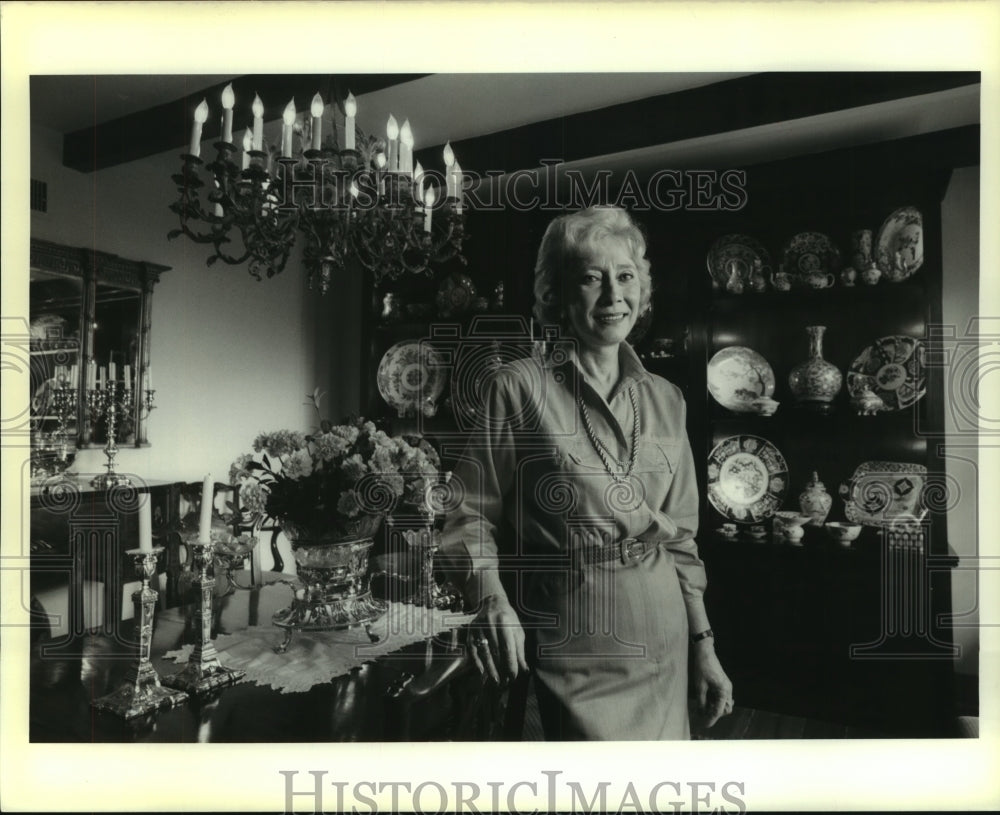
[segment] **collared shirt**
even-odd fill
[[[485,596],[505,593],[499,572],[530,572],[587,545],[630,537],[660,542],[672,556],[687,609],[689,629],[696,632],[710,628],[702,599],[707,581],[695,540],[698,522],[698,499],[694,463],[685,425],[686,405],[678,387],[646,370],[629,345],[620,345],[620,379],[605,401],[588,380],[570,343],[560,342],[548,352],[506,364],[495,373],[483,399],[478,425],[453,473],[456,494],[465,496],[447,519],[440,550],[473,607]],[[635,411],[639,421],[638,447],[631,478],[619,482],[612,477],[585,428],[578,396],[585,406],[594,436],[604,444],[613,470],[626,471],[631,455]]]

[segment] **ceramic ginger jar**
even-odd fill
[[[832,506],[832,496],[826,491],[825,486],[818,478],[818,473],[814,471],[804,490],[799,496],[799,504],[803,515],[808,515],[810,519],[807,523],[811,526],[822,526]]]

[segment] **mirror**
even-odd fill
[[[155,404],[149,361],[149,337],[153,288],[165,266],[127,260],[110,254],[32,239],[31,244],[30,292],[32,478],[56,474],[69,466],[78,447],[105,446],[112,434],[118,447],[147,445],[145,419]]]

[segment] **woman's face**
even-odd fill
[[[625,340],[637,320],[641,298],[641,289],[638,271],[625,241],[615,238],[607,238],[583,250],[579,263],[566,282],[566,308],[568,325],[574,335],[585,347],[595,350],[609,346],[616,346]]]

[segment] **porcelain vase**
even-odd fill
[[[823,359],[823,338],[826,326],[810,326],[806,328],[809,339],[809,356],[807,360],[795,366],[790,373],[788,378],[789,386],[798,404],[816,409],[822,412],[827,412],[832,409],[833,400],[841,388],[843,380],[842,374],[836,366]]]
[[[825,486],[819,479],[817,472],[813,472],[810,480],[799,497],[799,504],[803,515],[808,515],[810,519],[807,523],[811,526],[822,526],[832,506],[832,496],[826,491]]]

